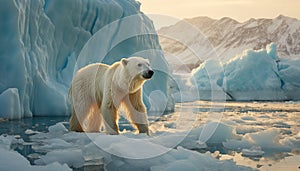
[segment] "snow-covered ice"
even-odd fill
[[[263,152],[260,147],[256,147],[254,146],[249,149],[242,149],[242,154],[243,156],[256,157],[262,156],[264,154],[264,150]]]
[[[5,170],[24,171],[51,171],[55,170],[64,171],[69,171],[73,170],[69,168],[66,164],[62,165],[56,162],[50,164],[45,166],[31,165],[30,164],[28,160],[17,152],[16,151],[6,150],[0,147],[0,154],[1,152],[0,161],[0,170]]]
[[[43,156],[39,159],[35,161],[35,164],[40,165],[44,165],[54,163],[54,162],[58,162],[62,164],[67,164],[69,167],[78,168],[82,166],[83,166],[84,162],[83,154],[81,150],[77,149],[71,150],[73,149],[61,149],[59,150],[54,150],[49,152],[44,156]],[[56,148],[58,148],[53,146],[53,147],[51,150]]]
[[[22,144],[25,142],[21,139],[17,139],[13,136],[9,135],[1,135],[0,138],[0,154],[1,152],[0,159],[0,170],[9,170],[22,171],[20,170],[29,171],[47,171],[56,170],[67,171],[71,171],[71,169],[65,164],[62,165],[56,162],[52,162],[51,164],[43,166],[33,165],[31,165],[27,159],[23,156],[17,152],[11,149],[11,146],[15,144]]]
[[[54,127],[62,129],[56,135],[55,140],[53,140],[53,133],[50,132],[31,136],[32,141],[42,141],[48,144],[56,144],[56,146],[52,145],[53,149],[44,148],[45,146],[36,149],[37,151],[46,149],[48,151],[46,155],[35,161],[35,164],[42,165],[57,162],[62,164],[66,163],[68,166],[77,168],[83,166],[84,166],[84,159],[89,161],[95,159],[101,159],[108,170],[112,169],[133,170],[139,169],[164,170],[173,170],[178,167],[179,168],[187,170],[207,170],[205,169],[219,170],[218,168],[222,166],[223,169],[232,170],[251,170],[253,169],[235,165],[235,163],[230,160],[220,161],[216,159],[209,153],[202,154],[177,145],[175,148],[170,148],[162,142],[169,142],[176,141],[178,136],[184,139],[186,134],[168,133],[165,135],[160,137],[160,133],[154,133],[150,138],[143,134],[139,135],[135,135],[129,132],[116,136],[100,134],[90,133],[85,134],[81,133],[75,133],[71,132],[63,133],[64,128],[57,125]],[[216,130],[216,135],[211,138],[212,142],[218,142],[225,141],[227,134],[225,132],[229,131],[229,136],[231,136],[232,129],[226,130],[222,125],[221,128]],[[197,141],[197,133],[202,129],[201,127],[191,132],[184,141]],[[63,150],[59,147],[57,138],[62,139],[60,146],[64,146]],[[66,141],[73,145],[69,147],[65,146]],[[218,138],[221,134],[224,138]]]

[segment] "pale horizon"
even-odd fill
[[[229,17],[238,21],[239,22],[244,22],[252,18],[274,18],[280,15],[286,16],[299,19],[300,17],[300,9],[299,11],[300,4],[300,0],[278,0],[274,1],[270,0],[212,0],[208,1],[200,0],[184,0],[186,1],[178,0],[138,0],[141,4],[141,11],[150,16],[150,18],[154,20],[155,23],[161,23],[155,26],[159,27],[172,24],[176,20],[188,18],[192,18],[202,16],[206,16],[215,19],[219,19],[225,17]],[[164,15],[167,19],[167,16],[175,19],[173,20],[163,19],[163,21],[156,21],[161,19],[159,19],[158,15]],[[151,16],[156,16],[154,18]]]

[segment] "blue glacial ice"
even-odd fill
[[[0,94],[0,95],[1,113],[5,113],[7,117],[7,119],[19,119],[23,117],[23,116],[21,112],[19,94],[18,89],[14,88],[9,88]]]
[[[110,1],[98,0],[89,1],[73,0],[40,0],[32,1],[2,0],[0,7],[0,57],[1,61],[0,66],[0,117],[9,118],[16,118],[38,116],[47,116],[68,115],[70,112],[69,102],[67,96],[68,89],[74,73],[79,68],[89,63],[96,62],[103,62],[109,64],[119,60],[123,57],[128,57],[132,55],[139,55],[150,59],[156,69],[161,71],[156,72],[154,79],[148,82],[145,86],[145,96],[144,100],[147,106],[150,107],[149,98],[152,91],[157,90],[167,96],[167,73],[168,68],[165,62],[152,21],[140,12],[140,3],[134,0],[123,1],[119,0]],[[169,110],[174,107],[170,104],[165,100],[164,102]],[[122,20],[129,17],[134,16],[131,20]],[[97,32],[99,36],[91,40]],[[131,34],[121,35],[130,31]]]
[[[267,49],[255,50],[246,50],[241,54],[236,56],[225,62],[221,62],[216,60],[212,60],[206,61],[200,65],[197,69],[193,70],[194,87],[199,90],[200,98],[207,99],[213,99],[210,95],[212,92],[221,91],[227,99],[236,100],[300,100],[300,79],[299,75],[300,71],[299,66],[300,62],[300,58],[291,59],[287,58],[283,59],[277,56],[276,45],[272,43],[265,48]]]

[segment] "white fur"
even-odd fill
[[[143,76],[143,74],[151,69],[149,61],[140,57],[133,57],[126,59],[123,58],[120,62],[117,62],[110,66],[101,63],[91,64],[79,70],[73,79],[69,93],[69,97],[72,105],[73,110],[70,122],[70,131],[76,131],[99,132],[102,122],[107,133],[110,134],[119,134],[118,123],[118,116],[117,112],[121,105],[125,107],[128,118],[131,122],[138,130],[141,133],[148,133],[148,122],[145,105],[143,104],[142,97],[142,85],[146,80]],[[87,125],[83,125],[86,121]]]

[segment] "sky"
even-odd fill
[[[223,17],[230,17],[238,21],[242,22],[247,20],[251,18],[274,18],[281,14],[283,15],[292,17],[300,19],[300,0],[137,0],[142,3],[141,10],[146,14],[151,14],[149,18],[153,19],[157,27],[161,27],[163,25],[168,25],[173,23],[179,19],[186,18],[191,18],[199,16],[207,16],[215,19],[219,19]],[[159,17],[159,15],[165,15],[165,17]]]

